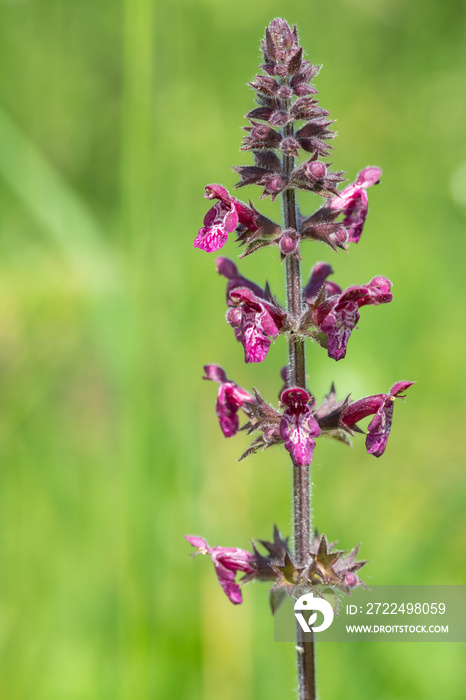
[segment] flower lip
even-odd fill
[[[194,246],[208,252],[214,252],[225,245],[229,233],[233,232],[238,224],[238,214],[232,202],[228,204],[222,201],[218,201],[206,214],[204,218],[204,226],[200,229],[194,242]]]

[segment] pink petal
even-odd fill
[[[352,331],[356,326],[359,319],[358,303],[355,301],[348,301],[342,304],[338,304],[332,309],[323,322],[320,327],[322,331],[328,335],[328,356],[333,359],[339,360],[345,357],[347,344]]]
[[[228,235],[225,231],[218,227],[206,227],[199,230],[199,232],[194,242],[194,246],[208,252],[214,252],[223,247],[227,241]]]
[[[393,415],[393,398],[389,397],[383,405],[379,409],[370,423],[368,427],[368,433],[366,437],[366,448],[367,452],[377,457],[381,456],[385,450],[391,428]]]
[[[252,323],[248,318],[248,316],[243,309],[243,321],[241,339],[245,352],[245,363],[256,363],[261,362],[265,359],[271,344],[270,339],[265,335],[261,331],[255,324],[253,319]],[[255,313],[252,318],[255,319]]]
[[[312,398],[310,394],[302,388],[293,387],[284,391],[281,396],[281,400],[286,406],[280,425],[280,435],[285,442],[284,446],[290,454],[295,466],[307,466],[311,465],[315,443],[314,437],[320,435],[321,429],[314,417],[309,402]]]

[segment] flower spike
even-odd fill
[[[193,245],[209,253],[220,250],[234,231],[242,258],[269,246],[286,271],[286,308],[272,294],[268,284],[262,286],[242,275],[234,261],[222,256],[216,257],[216,271],[226,279],[226,319],[243,348],[245,363],[262,363],[278,335],[285,335],[288,342],[288,364],[282,368],[278,406],[268,403],[255,387],[250,393],[230,380],[220,365],[206,365],[204,378],[217,384],[216,414],[224,437],[233,437],[240,429],[253,440],[240,459],[272,447],[285,447],[293,465],[293,494],[294,552],[275,526],[272,541],[259,540],[250,551],[232,547],[210,547],[204,538],[190,535],[185,539],[200,553],[209,556],[226,597],[235,605],[242,603],[242,586],[250,580],[269,581],[273,613],[286,595],[297,597],[308,591],[332,601],[336,610],[339,592],[350,594],[354,586],[363,585],[358,572],[365,562],[357,560],[359,545],[349,551],[338,550],[322,535],[309,533],[311,493],[309,471],[318,437],[325,436],[351,446],[353,435],[364,432],[358,424],[370,416],[365,438],[367,452],[378,458],[384,453],[391,429],[395,399],[403,398],[412,381],[396,382],[387,393],[376,394],[353,401],[350,394],[338,399],[334,383],[319,406],[307,387],[305,340],[310,337],[337,362],[345,357],[351,332],[358,326],[361,307],[392,302],[392,282],[384,276],[375,276],[367,283],[343,288],[328,278],[334,273],[327,262],[316,262],[303,289],[301,282],[302,247],[311,242],[323,243],[337,252],[360,240],[368,211],[368,188],[380,182],[381,168],[372,165],[361,170],[354,182],[343,186],[345,173],[328,162],[336,134],[330,113],[319,105],[314,80],[321,67],[308,62],[298,39],[297,29],[282,19],[272,19],[264,34],[262,71],[249,84],[254,91],[256,104],[246,115],[241,152],[252,155],[252,162],[232,167],[239,177],[235,188],[258,186],[260,199],[270,196],[272,203],[279,195],[282,201],[283,225],[266,218],[251,200],[239,201],[220,184],[206,185],[205,197],[213,201]],[[299,698],[315,698],[311,642],[303,644],[298,630],[298,658]],[[320,197],[320,205],[311,214],[299,211],[297,192],[302,192],[303,205],[308,192]],[[240,428],[240,411],[247,417]]]

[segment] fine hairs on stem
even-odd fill
[[[240,412],[247,418],[242,429],[253,435],[252,443],[239,459],[274,446],[284,447],[291,460],[293,482],[294,548],[274,525],[272,541],[259,540],[262,551],[219,546],[211,547],[202,536],[185,535],[198,554],[209,554],[222,589],[233,605],[242,603],[242,586],[250,580],[268,581],[273,593],[272,610],[276,609],[286,595],[297,598],[306,590],[321,595],[341,591],[348,593],[361,583],[358,572],[365,562],[355,560],[360,546],[347,551],[336,551],[323,533],[311,532],[309,471],[317,438],[324,435],[350,446],[353,433],[363,433],[357,423],[370,416],[365,443],[367,452],[378,458],[384,453],[391,429],[395,398],[403,398],[412,381],[397,381],[390,390],[353,401],[348,397],[338,398],[333,384],[319,406],[306,384],[305,343],[310,340],[336,362],[345,357],[350,336],[359,320],[361,307],[392,302],[391,281],[380,275],[363,284],[343,289],[328,278],[334,273],[329,262],[315,262],[304,287],[301,283],[302,249],[312,240],[328,246],[334,255],[360,241],[368,210],[368,188],[380,182],[381,169],[371,165],[361,170],[354,182],[339,190],[345,173],[331,170],[326,160],[332,148],[329,141],[336,137],[328,111],[319,106],[313,81],[320,69],[305,58],[296,29],[282,19],[274,19],[267,28],[262,46],[264,60],[260,72],[250,84],[255,93],[257,106],[248,113],[242,150],[252,152],[255,164],[232,167],[241,176],[236,188],[255,184],[262,188],[262,197],[282,198],[283,224],[265,217],[252,203],[246,204],[232,196],[221,184],[206,185],[205,198],[214,200],[194,241],[195,247],[212,254],[226,245],[230,233],[236,232],[242,258],[270,246],[278,248],[281,262],[285,263],[287,300],[282,306],[267,284],[263,287],[241,275],[234,261],[221,255],[215,261],[217,272],[226,279],[227,321],[243,349],[245,363],[262,363],[279,334],[288,338],[288,361],[282,370],[278,408],[265,400],[256,388],[249,392],[228,378],[222,366],[205,364],[203,378],[218,384],[216,412],[223,435],[229,439],[240,430]],[[316,696],[314,638],[298,626],[296,640],[299,700],[314,700]],[[321,206],[310,215],[301,213],[297,200],[297,192],[311,192],[321,196]]]

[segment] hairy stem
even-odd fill
[[[310,544],[310,493],[309,468],[293,466],[293,502],[294,524],[295,558],[297,567],[304,566],[309,558]],[[297,624],[297,638],[298,694],[299,700],[315,700],[314,640],[304,641],[302,629]],[[286,258],[287,311],[297,321],[302,309],[302,295],[299,256],[291,255]],[[288,380],[290,385],[306,388],[305,361],[304,340],[290,333],[289,342],[289,373]],[[297,229],[297,216],[295,190],[288,189],[283,192],[283,211],[285,228]],[[294,157],[285,155],[283,159],[283,166],[286,176],[290,175],[294,166]],[[289,123],[284,130],[284,136],[293,136],[293,126]]]

